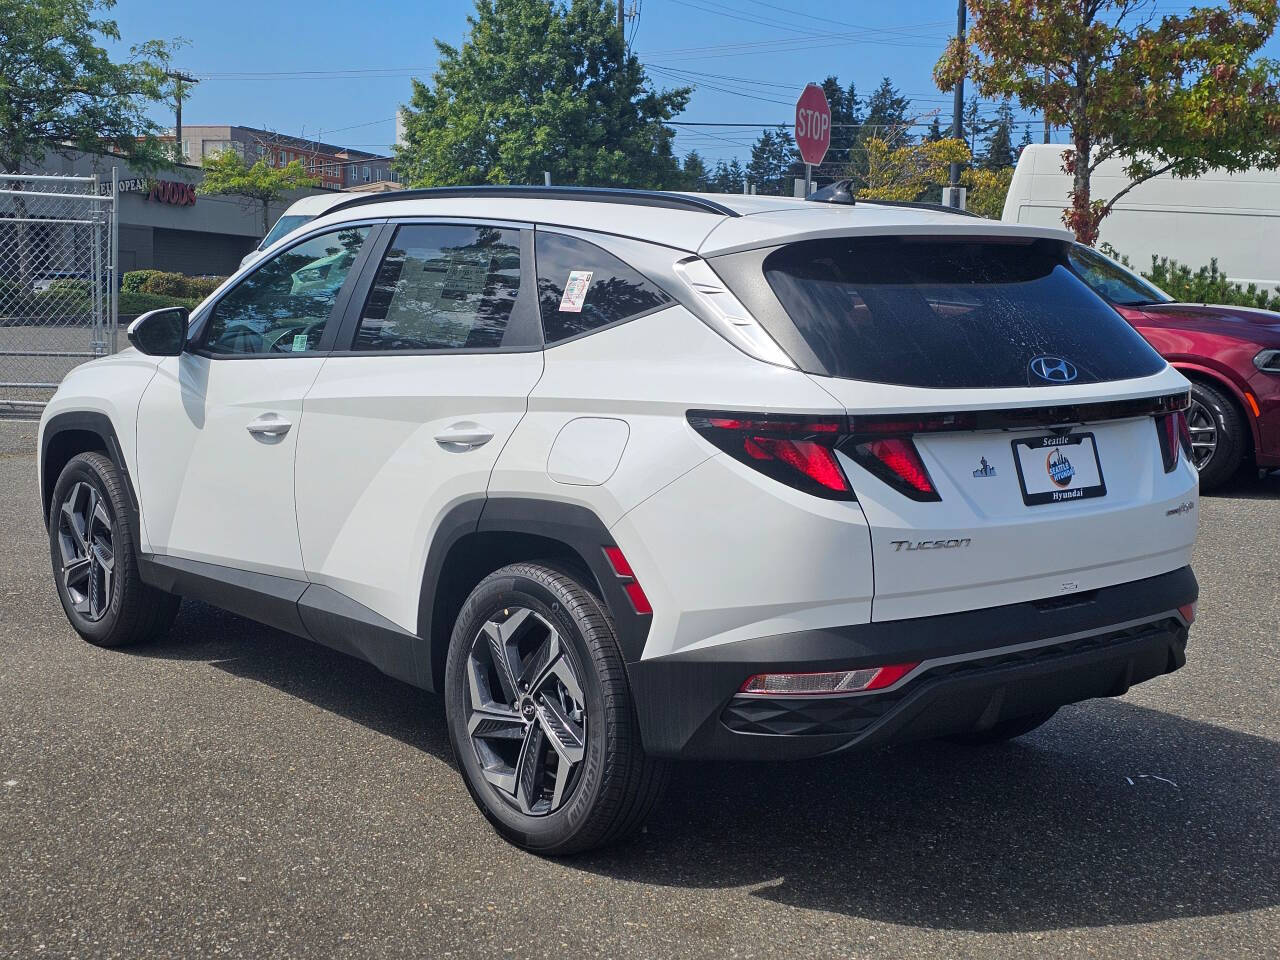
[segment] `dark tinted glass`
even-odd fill
[[[363,310],[353,349],[363,351],[477,349],[498,348],[502,343],[520,286],[520,251],[518,230],[476,226],[423,224],[399,226],[381,264]]]
[[[1170,302],[1170,298],[1157,288],[1115,262],[1080,244],[1072,244],[1068,259],[1078,275],[1098,294],[1113,303],[1124,306],[1139,306],[1145,304]]]
[[[1089,382],[1149,375],[1162,370],[1164,362],[1131,327],[1089,289],[1066,265],[1066,244],[1050,240],[1014,243],[866,238],[841,238],[793,243],[769,255],[762,264],[768,282],[811,349],[832,376],[895,384],[950,388],[1039,386],[1051,385],[1031,374],[1031,360],[1045,355],[1067,359],[1078,369],[1078,381]]]
[[[336,299],[369,232],[368,227],[348,228],[312,238],[283,251],[266,261],[218,301],[210,317],[205,348],[221,354],[293,353],[316,349]]]
[[[671,302],[671,298],[613,255],[594,245],[575,238],[539,231],[536,236],[539,296],[545,339],[549,345],[637,315]]]

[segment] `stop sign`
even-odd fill
[[[828,151],[831,139],[831,110],[821,87],[812,83],[807,85],[797,101],[795,120],[795,141],[804,163],[815,165],[820,164]]]

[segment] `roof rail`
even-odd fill
[[[326,214],[362,205],[408,200],[462,198],[497,198],[550,199],[623,204],[707,213],[729,217],[740,217],[739,213],[724,205],[710,199],[672,192],[602,187],[517,185],[484,185],[480,186],[458,186],[410,189],[355,196],[327,210]]]
[[[981,218],[979,215],[970,211],[934,203],[917,201],[899,201],[857,197],[853,193],[853,182],[850,178],[835,182],[811,194],[807,199],[813,202],[822,202],[841,205],[869,204],[874,205],[928,210],[949,213],[962,216]]]

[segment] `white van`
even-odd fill
[[[352,194],[339,191],[309,195],[296,201],[287,208],[261,242],[241,260],[241,268],[256,260],[260,254],[282,237],[331,209],[339,203],[352,199]]]
[[[1176,179],[1166,174],[1140,185],[1124,196],[1101,225],[1099,241],[1109,243],[1138,269],[1148,269],[1153,255],[1168,257],[1195,270],[1215,259],[1233,281],[1269,289],[1280,284],[1280,171],[1252,170],[1232,175],[1215,169],[1197,179]],[[1003,222],[1059,227],[1072,190],[1072,178],[1062,171],[1063,144],[1039,144],[1026,147],[1018,160],[1003,212]],[[1091,180],[1094,199],[1108,199],[1128,184],[1122,159],[1103,162]]]

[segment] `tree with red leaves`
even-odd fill
[[[1069,129],[1073,143],[1063,153],[1064,171],[1073,175],[1073,191],[1062,219],[1082,243],[1096,243],[1099,225],[1123,195],[1155,176],[1196,177],[1211,169],[1280,168],[1280,63],[1256,55],[1275,30],[1280,13],[1278,0],[1231,0],[1227,3],[1193,7],[1185,13],[1157,15],[1155,0],[967,0],[972,26],[964,44],[955,38],[934,69],[941,88],[951,90],[962,76],[972,77],[984,97],[1017,96],[1023,106],[1044,112],[1051,124]],[[1090,177],[1104,161],[1123,159],[1128,183],[1110,198],[1094,199]]]

